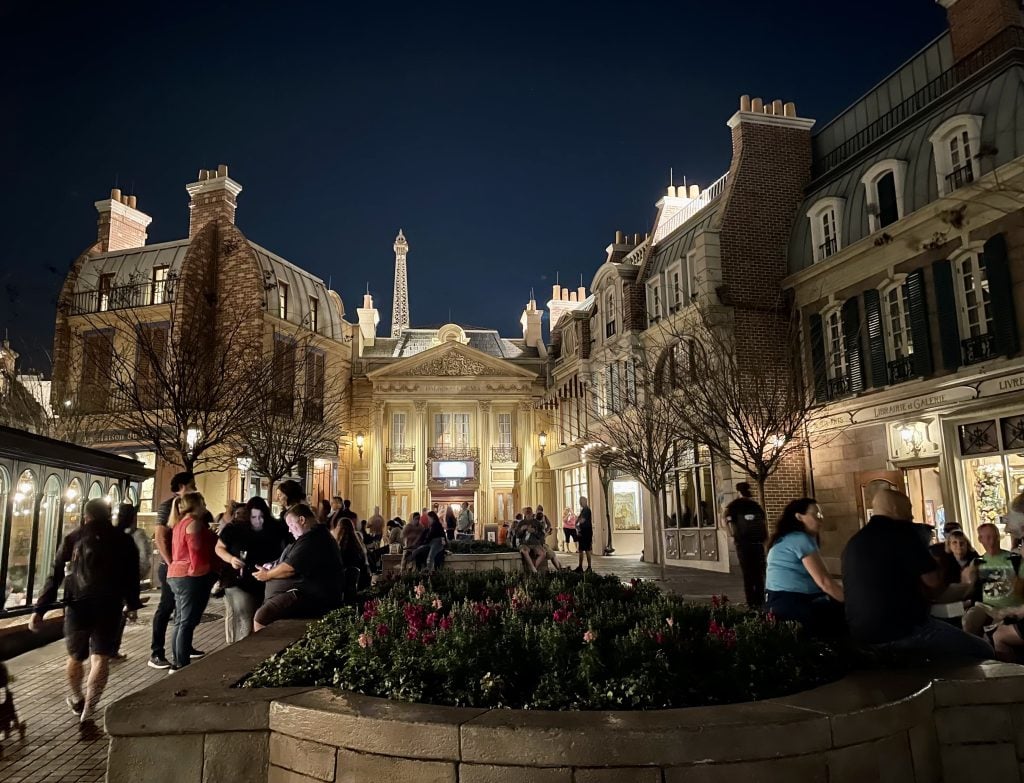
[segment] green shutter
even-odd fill
[[[961,349],[958,325],[958,306],[954,290],[951,263],[948,259],[942,259],[934,262],[932,266],[936,297],[941,352],[944,369],[954,371],[961,365]]]
[[[908,315],[913,343],[913,351],[912,358],[915,376],[930,376],[933,371],[933,365],[923,269],[919,269],[909,274],[905,282],[909,309]]]
[[[880,294],[875,288],[864,291],[865,320],[868,339],[871,380],[872,387],[880,387],[888,384],[886,349],[883,328]]]
[[[862,392],[865,387],[865,374],[860,339],[861,326],[860,321],[858,298],[854,296],[847,300],[842,307],[842,320],[844,344],[846,355],[849,392],[855,394]]]
[[[809,334],[814,382],[815,400],[819,402],[827,401],[827,390],[828,386],[822,317],[816,313],[809,316]]]
[[[1007,255],[1007,246],[1004,234],[996,234],[985,242],[982,263],[985,269],[990,293],[990,305],[993,319],[994,349],[997,355],[1013,356],[1019,352],[1019,340],[1013,294],[1013,285]]]

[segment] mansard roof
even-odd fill
[[[440,328],[411,328],[403,331],[399,338],[376,338],[373,346],[363,347],[362,359],[403,359],[425,351],[439,344],[437,338]],[[496,330],[464,328],[469,347],[495,358],[510,360],[536,360],[540,358],[536,348],[525,345],[522,339],[502,338]]]

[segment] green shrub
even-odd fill
[[[617,578],[563,573],[540,579],[498,572],[463,573],[439,571],[429,578],[412,574],[382,583],[360,610],[345,608],[311,624],[302,640],[258,666],[244,686],[330,686],[392,699],[463,706],[551,709],[648,709],[736,702],[781,696],[838,678],[845,672],[845,657],[832,645],[800,636],[796,626],[716,600],[711,606],[684,602],[645,582],[621,583]]]
[[[474,554],[511,553],[516,551],[508,546],[485,540],[457,540],[449,542],[448,551],[453,554]]]

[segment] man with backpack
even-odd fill
[[[65,701],[83,724],[91,720],[107,681],[110,657],[116,653],[122,614],[127,607],[129,619],[133,619],[141,603],[139,599],[139,559],[137,550],[131,539],[112,525],[109,505],[102,499],[92,499],[84,507],[83,524],[64,538],[54,563],[52,572],[41,594],[28,628],[34,632],[41,629],[45,611],[54,604],[60,587],[64,582],[64,634],[68,657],[66,672],[71,694]],[[83,693],[84,667],[85,660],[91,659],[87,687]]]
[[[734,539],[738,559],[743,577],[746,600],[749,607],[754,608],[763,606],[765,601],[765,585],[766,563],[765,543],[768,537],[765,511],[752,497],[750,484],[742,481],[735,486],[739,496],[729,503],[725,511],[725,517],[728,528]]]

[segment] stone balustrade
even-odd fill
[[[376,780],[423,783],[729,783],[737,780],[866,783],[877,781],[921,783],[975,779],[980,771],[1001,783],[1024,780],[1024,668],[997,662],[936,670],[857,673],[841,681],[792,696],[753,703],[642,712],[556,712],[461,708],[402,703],[324,688],[244,689],[233,687],[254,665],[301,636],[304,623],[281,622],[109,707],[105,720],[111,742],[108,783],[223,783],[233,781],[280,783],[352,783]]]

